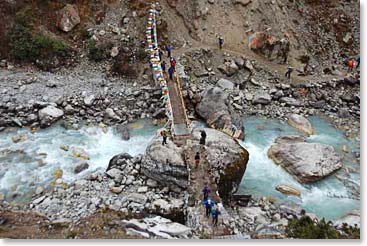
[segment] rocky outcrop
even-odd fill
[[[236,190],[241,181],[246,169],[249,156],[248,151],[238,144],[235,140],[224,133],[210,128],[204,128],[207,135],[206,142],[206,159],[211,165],[214,175],[218,180],[218,189],[220,197],[222,198],[224,202],[228,199],[232,192]],[[201,129],[195,129],[193,132],[193,139],[195,142],[199,142]]]
[[[276,190],[286,195],[290,195],[299,196],[301,195],[301,192],[294,188],[286,185],[278,185],[277,187],[276,185]]]
[[[50,105],[42,109],[38,112],[38,116],[40,121],[40,126],[44,128],[49,126],[53,123],[57,121],[59,119],[64,115],[64,112],[60,109]]]
[[[236,65],[235,61],[226,61],[225,63],[217,67],[218,70],[229,77],[230,77],[238,73],[239,69],[240,68]]]
[[[300,115],[296,114],[290,114],[288,117],[288,124],[293,127],[303,132],[309,136],[313,134],[314,134],[314,130],[310,122],[304,117]]]
[[[286,38],[279,39],[279,38],[273,36],[263,32],[256,32],[249,37],[249,48],[255,52],[262,55],[266,57],[271,61],[278,63],[286,63],[290,49],[290,41]]]
[[[63,31],[66,32],[70,32],[74,27],[80,23],[80,18],[78,14],[78,11],[76,6],[71,4],[67,4],[64,8],[57,12],[57,27]]]
[[[229,129],[233,132],[239,131],[240,133],[238,136],[239,140],[244,138],[244,129],[242,117],[229,108],[228,104],[228,94],[218,87],[210,87],[202,93],[200,101],[196,106],[196,111],[199,116],[206,120],[207,124],[211,127],[217,129]]]
[[[187,188],[188,182],[188,172],[187,167],[182,155],[183,154],[182,149],[176,146],[173,142],[168,140],[166,145],[162,145],[162,139],[158,135],[153,139],[151,144],[147,148],[144,157],[143,157],[141,170],[146,176],[159,182],[163,185],[168,186],[174,186],[182,188]]]
[[[343,166],[339,155],[332,146],[316,143],[310,143],[295,141],[281,142],[277,142],[270,147],[268,151],[268,156],[277,164],[281,166],[296,177],[301,183],[315,182],[329,175]]]
[[[339,228],[342,228],[344,223],[348,224],[350,226],[358,226],[356,227],[360,228],[360,210],[353,210],[346,215],[339,219],[334,222],[334,225]]]

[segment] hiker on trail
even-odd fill
[[[218,37],[219,48],[222,49],[224,42],[224,38],[221,36]]]
[[[176,61],[175,58],[171,57],[170,60],[171,68],[172,66],[175,70],[176,65]]]
[[[360,65],[360,55],[358,55],[358,57],[356,58],[357,66],[356,64],[356,69],[358,69]]]
[[[198,168],[200,161],[200,156],[199,152],[197,152],[194,158],[195,160],[195,168]]]
[[[165,72],[166,68],[166,63],[164,60],[161,64],[162,71],[165,73],[166,71]]]
[[[206,141],[206,133],[203,129],[201,132],[200,144],[203,145],[205,145]]]
[[[207,185],[208,184],[206,184],[203,190],[202,190],[204,198],[203,201],[204,199],[204,201],[208,199],[208,196],[211,191]]]
[[[355,62],[353,58],[352,58],[348,60],[348,72],[352,72],[354,67],[354,64]]]
[[[285,73],[285,77],[289,79],[290,79],[291,75],[292,71],[293,73],[293,69],[290,65],[287,69],[287,72]]]
[[[212,220],[213,226],[217,226],[218,222],[218,218],[220,214],[221,216],[221,211],[220,213],[219,209],[217,205],[216,207],[213,211],[212,209],[211,215],[212,213]]]
[[[172,46],[170,45],[169,44],[166,48],[167,53],[167,57],[170,58],[171,56]]]
[[[167,141],[167,134],[166,130],[162,130],[164,131],[161,131],[161,135],[163,139],[162,144],[163,146],[167,144],[166,139]]]
[[[174,72],[175,71],[173,67],[171,66],[168,70],[170,80],[173,80],[173,76]]]
[[[160,48],[158,52],[160,61],[162,61],[163,52]]]
[[[215,204],[213,200],[210,199],[212,198],[209,198],[203,202],[204,207],[205,205],[206,211],[206,217],[209,217],[212,211],[212,209]]]

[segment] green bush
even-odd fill
[[[309,216],[303,216],[299,219],[294,219],[290,221],[286,230],[287,237],[302,239],[350,239],[359,238],[360,233],[360,229],[356,227],[348,227],[345,225],[343,226],[342,233],[334,228],[332,222],[326,222],[324,218],[319,222],[313,221]]]
[[[113,46],[112,43],[105,43],[98,45],[94,39],[90,39],[88,42],[87,49],[88,47],[89,59],[90,59],[96,62],[99,62],[107,58],[108,52],[112,47]]]
[[[8,37],[10,45],[10,57],[18,61],[24,61],[33,62],[37,60],[50,60],[55,57],[67,57],[70,53],[70,48],[65,42],[39,32],[33,33],[32,27],[29,23],[29,18],[25,15],[21,14],[15,18],[15,22],[12,28],[8,34]]]

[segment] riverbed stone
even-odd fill
[[[60,109],[54,106],[50,105],[42,109],[38,112],[38,115],[40,122],[41,127],[47,127],[51,125],[51,124],[55,122],[59,119],[64,115],[64,112]]]
[[[276,190],[286,195],[290,195],[299,196],[301,195],[301,192],[298,190],[294,188],[287,185],[286,185],[281,184],[276,186]]]
[[[306,118],[301,115],[297,114],[292,114],[288,115],[288,124],[293,127],[303,132],[309,136],[313,134],[314,134],[315,130],[313,128],[311,124]]]
[[[317,181],[331,174],[342,167],[341,157],[339,155],[332,146],[318,143],[295,142],[293,143],[276,143],[271,146],[268,151],[268,156],[277,164],[281,166],[296,177],[300,183],[308,183]]]

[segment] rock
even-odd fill
[[[349,109],[347,108],[340,108],[338,111],[338,116],[341,118],[349,118],[350,116]]]
[[[109,118],[114,120],[121,121],[121,118],[116,114],[112,108],[106,108],[105,113],[105,115]]]
[[[347,32],[343,39],[343,42],[347,44],[351,44],[353,42],[353,38],[351,34],[351,33],[348,32],[348,34]]]
[[[223,89],[224,90],[233,90],[234,88],[234,83],[228,80],[224,79],[220,79],[219,81],[218,79],[217,86]]]
[[[279,206],[280,211],[282,211],[284,213],[292,215],[297,216],[301,214],[303,209],[302,208],[300,205],[296,204],[283,204]]]
[[[90,96],[86,96],[84,99],[84,104],[89,107],[93,105],[93,103],[95,100],[95,96],[93,95],[88,95]]]
[[[286,135],[288,136],[284,136],[278,137],[275,141],[275,143],[281,144],[284,143],[288,143],[301,142],[305,142],[305,138],[303,136],[293,135]]]
[[[111,187],[110,190],[112,193],[118,194],[122,192],[123,188],[122,186],[118,187]]]
[[[271,146],[268,151],[268,156],[277,164],[281,166],[296,177],[301,183],[308,183],[317,181],[329,175],[343,166],[339,155],[332,146],[316,143],[294,142],[296,143],[276,143]]]
[[[155,188],[159,186],[158,185],[157,181],[156,181],[152,179],[148,179],[146,185],[147,183],[147,186],[151,188]]]
[[[70,115],[72,115],[75,111],[75,110],[72,106],[68,104],[68,106],[67,104],[64,108],[65,112],[65,114]]]
[[[128,201],[140,204],[145,204],[147,201],[147,197],[145,195],[137,193],[130,193],[127,197],[127,199]]]
[[[256,53],[260,54],[264,56],[270,60],[281,64],[286,63],[290,49],[290,41],[286,38],[279,39],[264,32],[256,32],[249,37],[249,48]]]
[[[182,149],[178,147],[172,142],[168,140],[168,144],[163,146],[161,142],[162,141],[160,136],[156,136],[151,143],[147,148],[142,160],[141,170],[143,174],[150,178],[159,182],[165,186],[177,186],[181,188],[186,188],[187,186],[188,173],[185,162],[182,158]]]
[[[226,74],[229,78],[239,72],[239,68],[234,61],[228,61],[223,64],[217,67],[218,70],[224,74]]]
[[[202,93],[200,102],[196,106],[195,110],[199,116],[206,120],[206,123],[211,127],[217,129],[226,129],[228,134],[232,134],[236,138],[243,140],[244,136],[244,130],[243,121],[242,117],[238,114],[234,112],[234,110],[228,107],[228,94],[218,87],[209,87]]]
[[[57,27],[61,29],[62,31],[67,32],[71,31],[74,27],[80,23],[80,18],[78,14],[77,6],[72,4],[67,4],[64,8],[57,12]]]
[[[292,106],[299,107],[303,106],[303,103],[302,103],[298,100],[294,98],[287,97],[283,97],[278,100],[282,103],[284,103],[289,106]]]
[[[36,199],[32,202],[33,204],[37,205],[44,201],[46,197],[47,196],[42,196]]]
[[[65,151],[68,151],[69,150],[69,146],[65,145],[61,145],[60,148],[61,149]]]
[[[142,186],[144,187],[139,187],[137,190],[138,193],[146,193],[148,191],[148,187],[146,186]]]
[[[13,142],[14,143],[23,142],[27,140],[27,136],[24,132],[23,134],[18,134],[11,137],[11,138]]]
[[[111,54],[110,52],[111,57],[115,57],[119,54],[119,50],[118,47],[113,47],[111,50]]]
[[[47,127],[51,125],[51,124],[55,122],[59,119],[64,115],[64,112],[62,110],[50,105],[42,109],[38,112],[38,115],[40,122],[41,127]]]
[[[165,210],[166,211],[168,211],[170,209],[170,205],[166,200],[160,199],[155,200],[152,204],[153,206],[154,207]]]
[[[248,151],[241,146],[231,137],[226,134],[214,129],[207,128],[201,129],[197,128],[193,130],[192,137],[194,143],[198,143],[201,137],[201,130],[205,131],[207,135],[206,142],[206,158],[211,165],[211,169],[215,176],[219,177],[218,184],[218,193],[225,203],[234,189],[235,191],[241,181],[246,169],[249,156]]]
[[[36,189],[35,193],[36,195],[40,195],[44,192],[44,188],[42,186],[38,186]]]
[[[119,133],[123,140],[128,141],[130,138],[130,133],[128,128],[124,125],[118,125],[116,128],[117,132]]]
[[[310,122],[304,117],[300,115],[296,114],[290,114],[288,117],[288,124],[293,127],[303,132],[309,136],[313,134],[314,134],[314,130]]]
[[[271,103],[271,99],[272,99],[270,95],[262,91],[258,92],[257,92],[254,97],[252,101],[252,104],[258,104],[267,105]]]
[[[116,168],[113,168],[111,169],[106,172],[107,176],[119,183],[122,181],[123,175],[122,171],[120,171],[120,170]]]
[[[78,158],[84,160],[88,160],[90,159],[88,155],[83,149],[79,148],[74,148],[72,152],[73,156],[76,158]]]
[[[243,207],[239,208],[239,215],[240,215],[242,219],[244,219],[249,223],[255,223],[256,219],[261,216],[262,217],[266,216],[266,213],[259,207]]]
[[[133,159],[133,158],[130,154],[126,153],[125,153],[114,156],[112,159],[111,159],[107,168],[106,171],[108,171],[113,168],[117,168],[120,170],[124,170],[126,167],[129,161]]]
[[[335,226],[340,229],[341,227],[342,229],[343,223],[349,224],[347,225],[351,226],[355,226],[356,225],[359,229],[360,227],[360,210],[353,210],[341,218],[337,220],[334,222],[334,226]]]
[[[301,195],[301,192],[294,188],[286,185],[278,185],[277,187],[276,185],[276,190],[286,195],[290,195],[299,196]]]
[[[234,0],[234,4],[239,4],[245,7],[250,3],[251,3],[252,0]]]
[[[77,174],[89,168],[89,164],[87,162],[84,162],[77,164],[74,169],[74,173]]]
[[[149,233],[144,232],[136,230],[131,228],[127,228],[126,230],[126,234],[130,236],[135,236],[140,237],[147,238],[151,237],[149,235]]]

